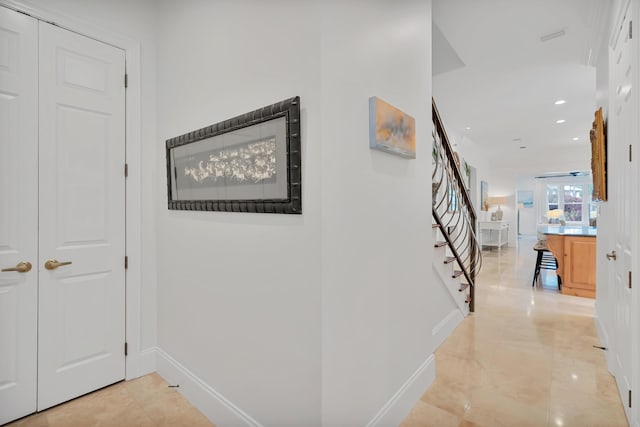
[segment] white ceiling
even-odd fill
[[[434,42],[434,66],[433,91],[435,100],[448,132],[469,138],[484,150],[492,167],[526,167],[537,172],[557,171],[558,160],[567,159],[567,170],[583,164],[589,170],[590,146],[588,137],[596,107],[596,75],[594,63],[604,36],[602,29],[610,8],[606,0],[433,0]],[[565,35],[545,42],[540,41],[540,36],[564,30]],[[565,105],[553,105],[557,99],[567,100]],[[560,119],[567,120],[562,125],[555,122]],[[447,51],[447,42],[454,51]]]

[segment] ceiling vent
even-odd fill
[[[557,38],[564,36],[566,33],[564,29],[558,31],[547,34],[540,37],[540,42],[544,42]]]

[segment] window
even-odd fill
[[[582,183],[575,184],[573,183],[559,182],[555,183],[546,184],[546,202],[544,206],[547,208],[542,212],[544,222],[548,222],[548,211],[558,210],[561,214],[561,218],[568,223],[588,225],[591,219],[595,218],[597,214],[597,205],[591,200],[592,184]]]
[[[558,186],[556,185],[547,185],[547,203],[548,209],[546,210],[555,210],[559,208],[558,199]]]
[[[565,221],[570,222],[582,222],[583,218],[583,214],[582,210],[583,206],[583,185],[564,185],[563,192],[564,211]]]

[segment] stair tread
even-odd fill
[[[447,256],[444,261],[444,264],[448,264],[456,260],[456,258],[451,256]]]
[[[440,228],[439,224],[435,223],[432,223],[432,229],[436,228]]]
[[[461,283],[460,285],[459,292],[461,292],[465,290],[469,287],[469,284],[467,283]]]
[[[458,270],[454,270],[453,275],[452,273],[452,278],[456,278],[461,276],[463,273],[463,271]]]
[[[442,247],[447,245],[447,242],[445,241],[439,241],[434,244],[434,247]]]

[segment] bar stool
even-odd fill
[[[535,286],[536,282],[540,277],[540,270],[543,269],[553,271],[557,271],[558,267],[557,261],[553,255],[551,251],[539,244],[536,244],[533,249],[537,252],[537,256],[533,279],[532,283],[532,287]],[[561,290],[561,279],[562,278],[558,277],[558,289]]]

